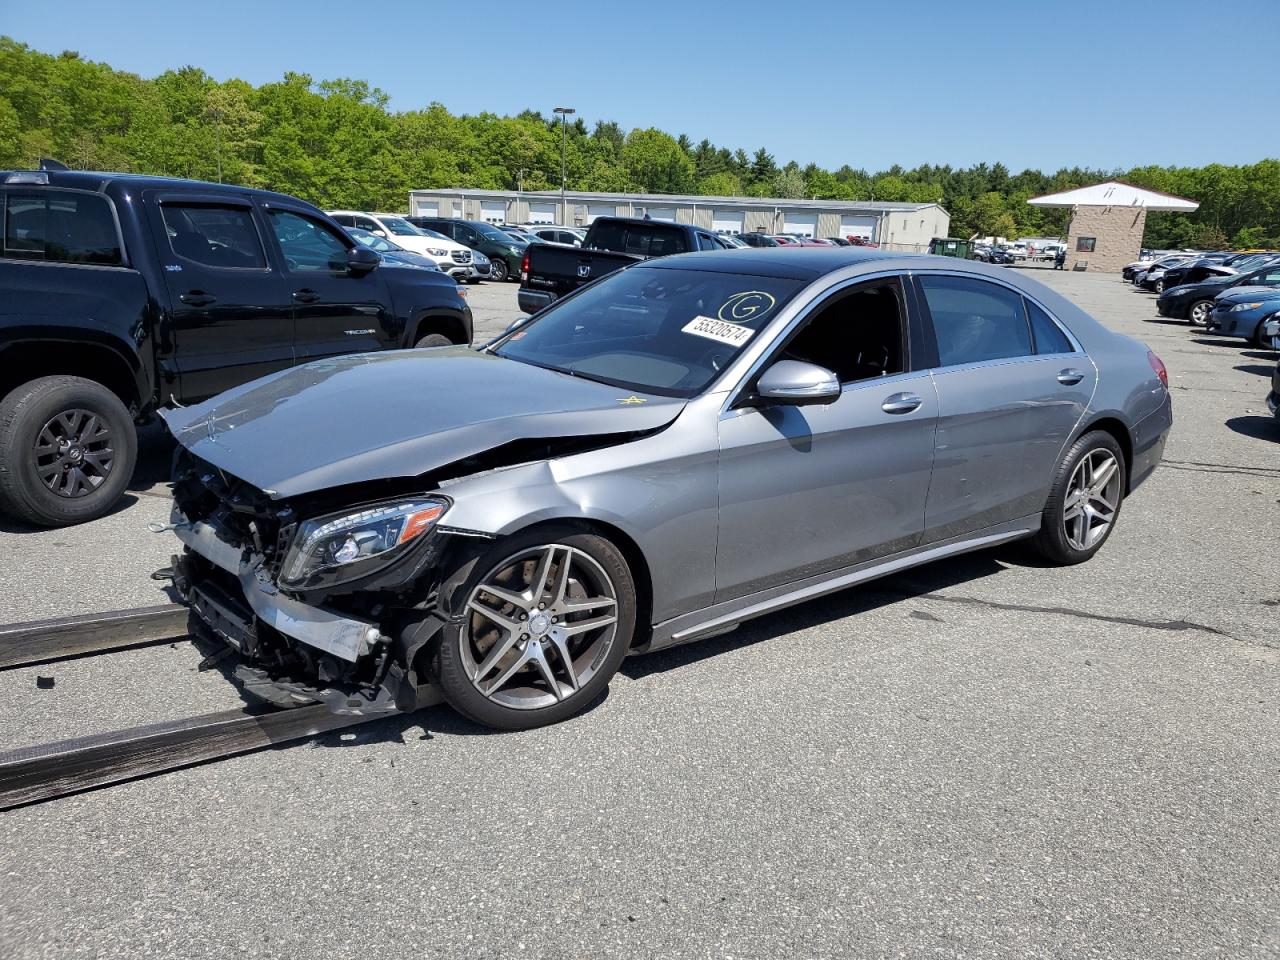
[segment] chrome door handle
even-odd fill
[[[886,398],[882,405],[882,409],[885,413],[894,414],[903,414],[912,412],[919,408],[923,402],[921,397],[906,393],[897,393]]]
[[[1076,385],[1084,379],[1084,373],[1078,370],[1071,368],[1067,368],[1060,371],[1057,376],[1058,382],[1064,385]]]

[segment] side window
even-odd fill
[[[68,263],[119,265],[123,260],[116,225],[108,200],[103,196],[50,190],[35,192],[11,192],[4,195],[3,257],[11,259],[40,260]]]
[[[269,215],[273,229],[290,270],[296,272],[346,272],[347,244],[326,225],[301,215],[282,210],[270,210]]]
[[[479,243],[479,236],[473,229],[465,225],[458,224],[456,228],[455,238],[460,242],[466,245],[473,246]]]
[[[645,257],[659,257],[685,252],[689,249],[683,231],[657,230],[646,226],[627,229],[624,252]]]
[[[986,281],[959,277],[925,275],[920,280],[933,322],[941,366],[947,366],[1033,355],[1030,331],[1023,306],[1023,298],[1012,290]]]
[[[701,250],[716,250],[723,249],[723,245],[718,241],[706,234],[698,234],[699,244]]]
[[[1249,282],[1259,285],[1270,286],[1275,286],[1280,285],[1280,271],[1270,271]]]
[[[371,218],[365,217],[357,216],[352,218],[354,225],[367,231],[384,233],[386,232],[381,225]]]
[[[352,227],[356,226],[355,218],[351,215],[347,214],[337,214],[331,216],[333,220],[341,225],[348,227]]]
[[[1036,354],[1070,353],[1075,351],[1070,341],[1055,321],[1041,308],[1035,303],[1025,298],[1024,301],[1033,332]]]
[[[835,295],[817,310],[782,351],[785,358],[815,363],[835,372],[842,384],[904,372],[904,316],[898,286],[892,283],[884,283]]]
[[[175,256],[210,267],[229,269],[264,269],[267,265],[260,239],[249,208],[229,205],[165,203],[161,207],[161,214],[170,246]]]

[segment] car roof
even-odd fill
[[[225,193],[229,196],[243,196],[247,194],[305,204],[310,208],[315,205],[286,194],[239,185],[153,175],[102,171],[49,170],[45,171],[17,170],[0,170],[0,185],[12,174],[24,174],[39,173],[47,177],[47,186],[101,192],[105,192],[114,184],[130,186],[136,189],[159,188],[173,188],[196,189],[205,194]],[[42,184],[21,184],[38,188]]]

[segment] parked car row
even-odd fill
[[[1209,332],[1217,336],[1243,340],[1253,347],[1269,351],[1280,351],[1280,252],[1229,253],[1211,252],[1202,254],[1182,253],[1127,265],[1124,269],[1125,278],[1139,288],[1157,292],[1156,311],[1160,318],[1187,321],[1195,333]],[[1267,399],[1268,410],[1280,419],[1280,364],[1278,360]]]

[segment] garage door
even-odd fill
[[[481,201],[481,217],[485,222],[495,224],[506,224],[506,212],[507,206],[505,201]]]
[[[877,221],[877,217],[853,216],[842,216],[841,221],[840,236],[844,238],[857,237],[867,240],[873,240]]]
[[[675,208],[650,207],[645,210],[650,219],[658,221],[669,222],[676,222],[676,213]],[[645,215],[642,212],[641,216]]]
[[[431,201],[431,202],[419,200],[415,202],[415,215],[426,217],[437,217],[439,209],[438,202]]]
[[[797,233],[812,237],[816,234],[817,214],[786,213],[784,221],[784,233]]]
[[[739,210],[713,210],[713,230],[718,233],[731,233],[735,234],[743,232],[744,212]]]
[[[554,224],[556,221],[555,211],[557,206],[553,203],[530,203],[529,208],[529,222],[540,224]]]
[[[616,215],[616,207],[613,205],[590,204],[587,208],[587,223],[589,224],[599,217],[611,217]]]

